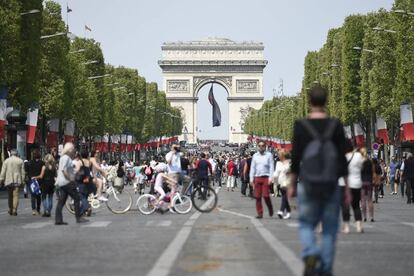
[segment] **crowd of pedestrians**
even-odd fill
[[[55,225],[67,225],[63,219],[62,210],[69,196],[73,200],[76,222],[80,223],[89,221],[84,217],[91,214],[88,198],[91,194],[101,202],[107,201],[105,191],[110,181],[116,189],[121,189],[130,183],[136,193],[142,194],[147,192],[159,195],[159,201],[166,196],[166,182],[173,193],[183,183],[183,179],[188,176],[201,185],[224,186],[227,192],[232,193],[240,188],[241,197],[255,199],[256,218],[261,220],[264,216],[263,200],[271,218],[274,214],[274,197],[280,197],[280,208],[276,209],[278,218],[288,220],[292,215],[291,201],[297,196],[297,214],[299,222],[299,235],[303,248],[302,255],[305,265],[305,275],[332,275],[337,235],[342,217],[342,233],[347,234],[351,232],[351,209],[357,233],[364,233],[364,223],[374,223],[374,209],[387,192],[391,197],[400,196],[410,205],[414,199],[414,158],[411,153],[405,154],[400,161],[394,154],[389,163],[371,157],[365,148],[356,148],[350,140],[345,138],[343,126],[339,120],[330,118],[325,111],[327,93],[322,87],[315,87],[309,91],[310,111],[308,118],[295,121],[292,142],[293,148],[291,152],[283,149],[271,152],[264,141],[257,141],[257,149],[252,148],[231,152],[182,152],[180,144],[173,143],[170,151],[164,156],[157,156],[142,162],[132,162],[128,160],[102,160],[99,151],[76,150],[72,143],[65,144],[59,157],[55,148],[42,159],[38,149],[32,151],[30,160],[23,160],[19,158],[16,150],[11,150],[8,157],[3,163],[0,174],[0,183],[5,185],[8,193],[9,216],[17,216],[20,192],[22,188],[30,197],[32,216],[51,217],[55,193],[57,197],[57,204],[55,210]],[[317,232],[321,232],[320,246],[315,236]]]

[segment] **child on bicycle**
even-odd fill
[[[165,198],[166,194],[163,188],[163,183],[164,181],[170,186],[171,190],[171,196],[175,193],[177,182],[173,179],[167,175],[168,168],[166,164],[164,163],[160,163],[155,167],[155,171],[157,174],[155,180],[154,189],[159,195],[158,199],[157,204],[163,200]],[[171,210],[172,205],[172,202],[170,201],[168,208],[170,208],[170,212],[172,209]]]

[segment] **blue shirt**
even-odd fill
[[[269,152],[264,152],[262,155],[259,151],[253,155],[250,171],[250,181],[254,181],[254,177],[264,176],[268,176],[269,178],[273,175],[274,169],[274,163],[272,154]]]
[[[396,162],[391,161],[389,166],[390,168],[390,177],[395,177],[397,169],[398,169],[398,163]]]

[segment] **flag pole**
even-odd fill
[[[66,18],[67,22],[66,20],[67,26],[67,32],[69,32],[69,28],[68,13],[69,13],[68,10],[68,2],[66,2],[67,4],[66,14]]]

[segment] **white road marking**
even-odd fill
[[[157,221],[159,222],[155,221],[151,220],[152,221],[148,221],[145,226],[154,226],[167,227],[171,225],[172,223],[172,221],[171,220],[167,220]]]
[[[414,223],[412,222],[402,222],[403,225],[405,225],[409,226],[414,227]]]
[[[201,216],[201,212],[195,212],[185,223],[184,225],[178,233],[159,258],[152,268],[148,273],[147,276],[165,276],[169,275],[170,271],[173,266],[178,255],[181,251],[191,232],[193,226],[196,220]],[[205,204],[210,204],[213,199],[214,198],[210,198]],[[216,193],[221,189],[216,188]]]
[[[219,211],[227,213],[241,217],[248,218],[255,227],[256,229],[271,248],[279,257],[285,264],[287,266],[294,276],[298,276],[302,275],[303,268],[302,270],[303,265],[302,261],[298,258],[292,250],[287,247],[281,242],[267,229],[264,226],[259,220],[252,217],[244,214],[223,209],[219,208]],[[292,225],[295,223],[288,223]]]
[[[39,229],[49,225],[53,225],[53,222],[39,222],[35,223],[29,223],[22,226],[23,229]]]
[[[298,228],[299,227],[299,223],[298,223],[292,222],[294,223],[286,223],[287,226],[294,228]]]
[[[95,221],[97,222],[93,222],[89,224],[82,225],[81,227],[95,228],[106,227],[113,222],[111,221]]]

